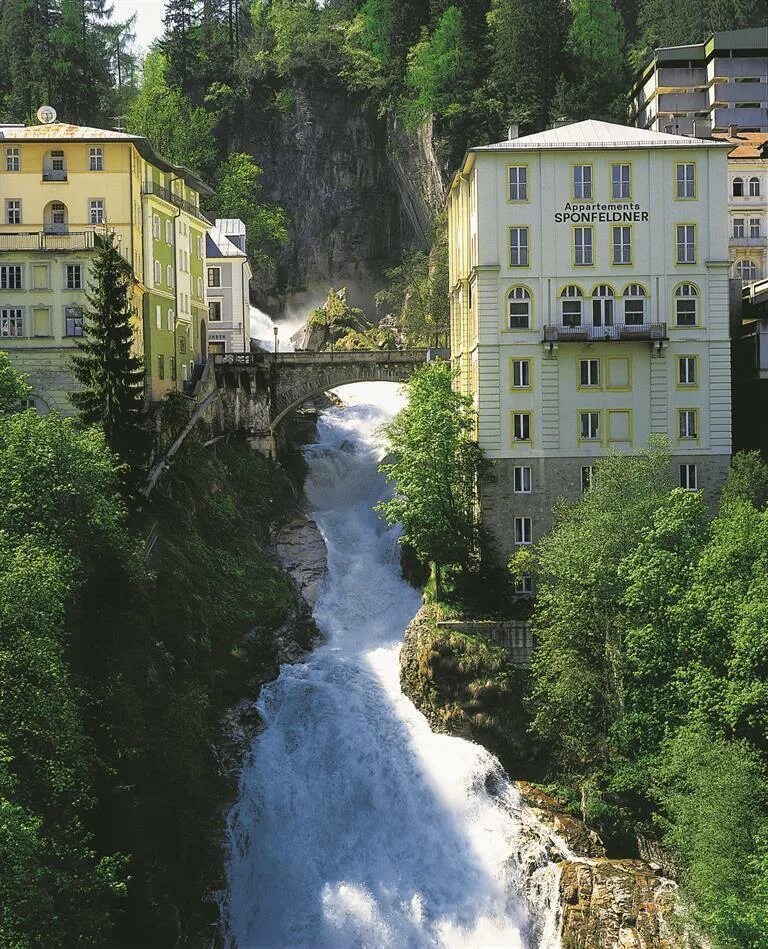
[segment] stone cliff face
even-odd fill
[[[373,312],[373,295],[382,285],[382,271],[398,262],[404,248],[426,245],[428,227],[442,201],[444,184],[432,147],[431,129],[410,137],[394,123],[378,118],[362,97],[353,97],[340,85],[331,85],[308,78],[295,78],[283,92],[283,109],[256,110],[245,116],[233,148],[249,152],[263,169],[264,200],[282,205],[290,217],[291,240],[281,254],[273,288],[256,301],[272,310],[284,303],[284,292],[302,288],[310,291],[307,306],[322,302],[329,286],[348,286],[352,303]]]

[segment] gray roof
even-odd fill
[[[230,241],[223,230],[218,225],[229,219],[217,219],[215,226],[208,228],[206,238],[206,257],[235,257],[246,258],[247,254]],[[243,234],[245,229],[243,225]]]
[[[670,147],[718,147],[722,144],[709,139],[702,139],[646,130],[591,119],[565,125],[529,135],[488,145],[471,148],[470,152],[492,151],[552,149],[584,149]]]

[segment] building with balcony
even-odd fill
[[[768,133],[735,132],[734,134],[724,133],[713,133],[713,137],[732,145],[728,157],[728,227],[730,256],[732,264],[731,275],[744,285],[768,278]]]
[[[727,144],[590,121],[468,150],[448,196],[452,362],[458,371],[457,385],[476,402],[479,444],[495,465],[481,487],[482,514],[504,558],[518,545],[534,542],[550,527],[552,503],[560,496],[575,499],[588,487],[595,460],[611,452],[633,453],[647,447],[651,435],[666,435],[672,451],[675,478],[686,488],[701,489],[713,501],[726,473],[731,449],[729,314],[729,260],[726,189]]]
[[[0,125],[0,348],[8,352],[16,365],[30,375],[35,404],[42,412],[52,408],[68,414],[72,412],[67,395],[74,385],[69,362],[83,331],[90,266],[98,233],[113,232],[122,255],[130,265],[136,353],[143,355],[148,398],[158,399],[190,378],[206,353],[207,311],[203,273],[207,222],[199,207],[199,198],[211,190],[189,170],[169,163],[155,153],[145,138],[114,131],[53,123],[34,126]]]
[[[246,227],[240,219],[217,219],[214,226],[208,229],[206,240],[206,277],[208,300],[209,338],[209,351],[217,353],[250,352],[250,331],[249,290],[252,273],[246,251]]]
[[[630,121],[640,128],[677,134],[705,136],[713,132],[739,131],[768,132],[768,27],[714,33],[705,43],[656,49],[650,61],[637,77],[630,92]]]

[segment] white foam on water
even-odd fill
[[[314,615],[327,641],[301,664],[284,666],[277,681],[263,688],[257,705],[266,726],[252,745],[241,775],[238,799],[228,818],[228,888],[221,912],[228,949],[384,949],[557,947],[557,870],[546,858],[542,828],[531,829],[532,819],[493,756],[475,743],[435,733],[399,688],[399,652],[404,629],[420,606],[420,595],[400,578],[396,529],[388,528],[372,508],[389,491],[376,466],[385,451],[378,429],[404,402],[399,388],[374,382],[340,389],[345,406],[321,414],[318,443],[305,449],[310,468],[306,489],[328,549],[329,574]],[[540,867],[525,901],[521,868],[526,863]]]

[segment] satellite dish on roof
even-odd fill
[[[47,105],[43,105],[38,109],[36,114],[39,121],[43,124],[50,124],[56,121],[57,115],[55,109]]]

